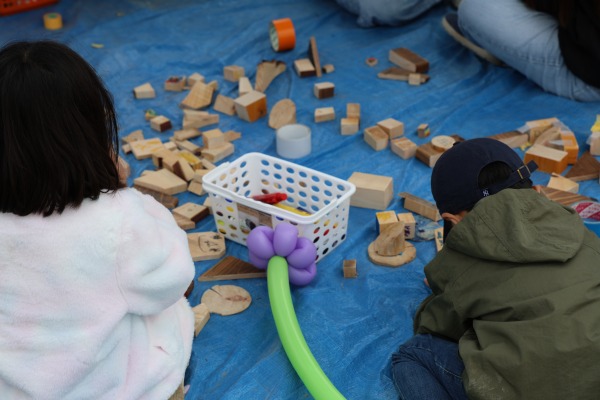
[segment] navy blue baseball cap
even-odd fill
[[[453,147],[444,152],[435,165],[432,172],[431,183],[432,194],[440,213],[448,212],[454,214],[464,210],[470,210],[478,201],[484,197],[492,195],[519,182],[528,178],[537,167],[534,161],[525,164],[514,150],[507,145],[494,139],[486,138],[478,138],[455,143]],[[481,169],[494,162],[502,162],[509,166],[512,171],[511,175],[504,181],[485,188],[479,188],[478,181]]]

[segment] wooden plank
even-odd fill
[[[565,206],[570,206],[575,203],[581,201],[595,201],[595,199],[585,196],[561,190],[549,188],[550,187],[541,187],[540,190],[542,195],[543,195],[549,199]]]
[[[198,279],[200,282],[209,281],[246,279],[261,278],[266,278],[266,270],[259,269],[251,264],[244,261],[233,256],[226,256],[211,268],[202,274]]]

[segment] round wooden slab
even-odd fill
[[[250,294],[244,289],[238,286],[232,285],[215,285],[203,293],[201,300],[208,308],[211,313],[219,314],[224,316],[236,314],[242,312],[250,306],[252,300]]]
[[[398,255],[394,256],[381,256],[375,252],[375,246],[373,241],[368,248],[368,255],[370,260],[375,264],[383,266],[392,267],[398,267],[407,263],[415,259],[416,255],[416,248],[410,243],[405,241],[405,247],[403,252]]]

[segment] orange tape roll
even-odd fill
[[[57,30],[62,28],[62,18],[61,14],[53,12],[51,13],[47,13],[43,15],[44,24],[45,28],[49,30]]]
[[[273,48],[276,52],[290,50],[294,48],[296,39],[294,27],[291,19],[287,18],[272,20],[269,31],[270,36],[271,44]]]

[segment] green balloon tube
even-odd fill
[[[301,331],[293,306],[288,275],[288,265],[285,257],[275,256],[269,260],[267,271],[268,290],[271,308],[279,336],[285,351],[292,365],[312,396],[317,400],[333,400],[345,398],[329,380],[312,354]]]

